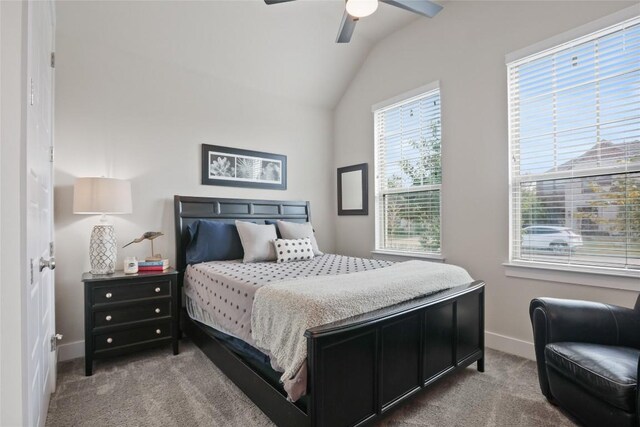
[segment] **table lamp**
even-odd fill
[[[117,249],[117,243],[113,225],[107,223],[106,214],[127,214],[132,212],[131,186],[129,181],[111,178],[84,177],[76,179],[74,186],[73,214],[102,214],[100,224],[95,225],[91,234],[90,245],[90,261],[92,274],[111,274],[115,272]]]

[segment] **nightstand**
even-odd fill
[[[178,354],[179,322],[179,300],[177,278],[177,272],[171,268],[162,272],[147,272],[135,274],[125,274],[121,271],[106,275],[83,274],[85,305],[85,375],[92,376],[94,359],[116,356],[169,343],[173,344],[173,355]]]

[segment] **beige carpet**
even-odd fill
[[[172,357],[170,349],[160,349],[111,360],[96,362],[93,376],[85,378],[82,359],[62,363],[59,367],[58,389],[51,399],[46,426],[263,426],[272,425],[269,419],[199,351],[197,347],[186,339],[181,342],[181,354]],[[534,362],[488,349],[485,374],[475,371],[475,365],[442,381],[390,413],[380,425],[408,427],[423,426],[573,426],[572,422],[544,399],[539,390]]]

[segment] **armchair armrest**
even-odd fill
[[[531,301],[530,308],[530,315],[533,328],[535,349],[539,380],[542,392],[547,398],[551,398],[549,391],[544,351],[547,344],[555,342],[582,342],[606,345],[616,345],[640,348],[640,336],[637,332],[640,328],[640,313],[631,309],[594,302],[549,298],[538,298]]]
[[[616,322],[608,305],[595,302],[549,298],[538,298],[533,300],[530,305],[530,313],[534,334],[534,340],[546,344],[556,342],[585,342],[609,345],[615,345],[617,327]]]

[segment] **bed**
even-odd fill
[[[442,378],[475,362],[479,371],[484,371],[484,282],[472,281],[436,293],[308,329],[303,333],[306,344],[306,396],[293,402],[287,399],[287,393],[280,383],[278,373],[234,333],[226,334],[216,329],[214,324],[194,315],[193,301],[186,300],[188,308],[191,303],[191,317],[183,308],[180,329],[278,426],[358,426],[370,424],[407,399]],[[309,203],[304,201],[253,200],[174,196],[176,236],[176,263],[182,286],[187,268],[185,254],[188,226],[198,219],[212,220],[231,223],[240,220],[262,223],[266,220],[280,220],[303,223],[311,220]]]

